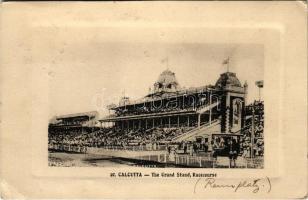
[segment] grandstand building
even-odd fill
[[[56,116],[49,124],[49,133],[58,132],[64,132],[79,131],[83,132],[84,131],[89,131],[93,130],[98,119],[98,112],[96,111],[93,111],[89,112],[79,113],[64,115]]]
[[[102,126],[106,123],[110,123],[114,124],[114,129],[124,133],[142,130],[145,134],[147,130],[158,128],[176,128],[185,130],[171,139],[171,142],[199,141],[208,142],[215,136],[240,136],[244,126],[245,106],[245,101],[247,93],[247,82],[243,86],[234,73],[230,72],[226,72],[220,75],[215,85],[209,85],[187,89],[181,88],[176,78],[175,73],[167,69],[161,73],[153,86],[153,90],[148,94],[139,100],[133,101],[124,96],[117,105],[113,104],[107,107],[113,113],[99,120]]]

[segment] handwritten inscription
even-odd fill
[[[226,181],[214,178],[199,178],[196,182],[194,186],[194,193],[195,193],[206,190],[220,190],[218,189],[229,190],[235,192],[247,191],[247,190],[252,192],[253,193],[265,192],[269,193],[271,190],[271,184],[270,180],[267,176],[266,178],[252,179],[242,180],[231,182],[230,181]]]

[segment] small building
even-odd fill
[[[51,133],[59,131],[63,132],[68,131],[66,132],[75,131],[89,131],[94,129],[98,119],[98,112],[96,111],[90,111],[92,112],[77,113],[65,115],[62,115],[54,117],[52,121],[49,124],[49,133]]]

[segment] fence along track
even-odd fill
[[[135,156],[130,158],[135,160],[144,161],[156,162],[166,164],[172,164],[180,166],[190,167],[209,168],[228,168],[228,162],[222,163],[219,160],[219,156],[217,161],[213,159],[210,152],[204,156],[199,156],[193,155],[195,156],[188,155],[160,153],[157,151],[161,151],[161,148],[156,150],[158,154],[151,154],[139,156]],[[264,168],[263,157],[251,158],[247,158],[237,157],[239,158],[237,162],[237,168]],[[83,146],[52,144],[47,147],[51,150],[63,151],[64,152],[87,153],[88,148]],[[150,151],[156,152],[153,150],[145,150],[145,148],[139,148],[138,146],[134,148],[126,148],[114,146],[103,148],[99,148],[91,147],[91,149],[104,150],[109,152],[116,151],[114,152],[125,151],[135,152],[139,151],[152,152]],[[120,157],[128,158],[124,156]],[[225,158],[227,161],[229,159]]]

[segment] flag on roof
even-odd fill
[[[261,81],[257,81],[255,82],[256,86],[260,87],[258,88],[263,88],[264,83],[263,80],[259,80]]]
[[[224,60],[222,64],[228,64],[229,62],[229,56],[228,58]]]

